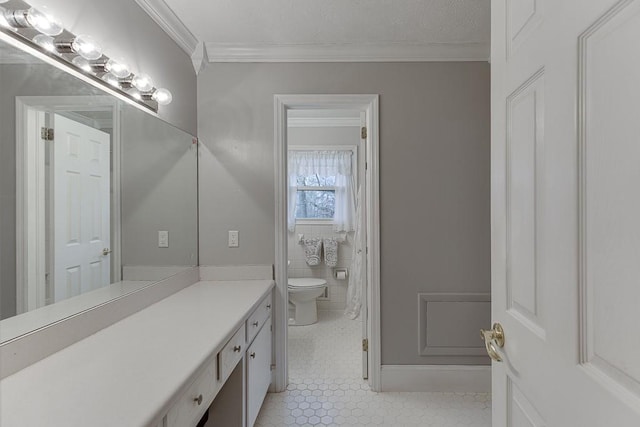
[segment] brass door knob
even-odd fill
[[[102,252],[103,256],[105,256],[109,255],[112,251],[108,248],[104,248]]]
[[[256,352],[252,352],[250,355],[251,358],[254,359],[256,354],[254,353]]]
[[[240,352],[241,350],[241,346],[234,346],[234,349],[233,347],[234,352]]]
[[[251,324],[255,327],[257,327],[259,323],[257,322],[259,321],[256,321]]]
[[[200,395],[195,398],[194,397],[194,402],[198,403],[197,404],[197,405],[201,405],[203,400],[203,396],[201,393]]]
[[[267,305],[266,306],[267,309],[271,309],[271,304],[269,304]]]
[[[481,337],[485,343],[486,350],[491,359],[497,362],[502,362],[502,359],[497,350],[496,346],[501,348],[504,347],[505,339],[504,331],[502,325],[496,322],[493,326],[491,330],[487,330],[481,329],[480,331]]]

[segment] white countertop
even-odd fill
[[[271,280],[250,280],[252,281],[199,282],[179,292],[0,381],[0,427],[68,427],[81,426],[104,427],[146,426],[160,416],[175,396],[188,382],[207,359],[219,351],[260,301],[275,286]]]

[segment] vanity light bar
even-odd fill
[[[162,88],[155,88],[152,78],[143,73],[133,74],[124,60],[115,60],[104,55],[98,42],[88,35],[76,35],[65,29],[60,21],[55,18],[46,7],[35,8],[21,0],[0,0],[0,30],[17,38],[48,55],[53,57],[93,77],[95,81],[115,89],[123,95],[158,112],[158,105],[168,105],[172,100],[172,95],[169,90]]]

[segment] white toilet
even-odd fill
[[[317,308],[316,299],[325,293],[326,285],[326,280],[314,278],[288,278],[288,296],[289,300],[295,307],[294,323],[291,325],[309,325],[317,322]]]

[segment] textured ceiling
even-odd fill
[[[199,41],[212,43],[284,45],[301,44],[381,44],[485,43],[490,41],[490,0],[164,0],[167,4]]]

